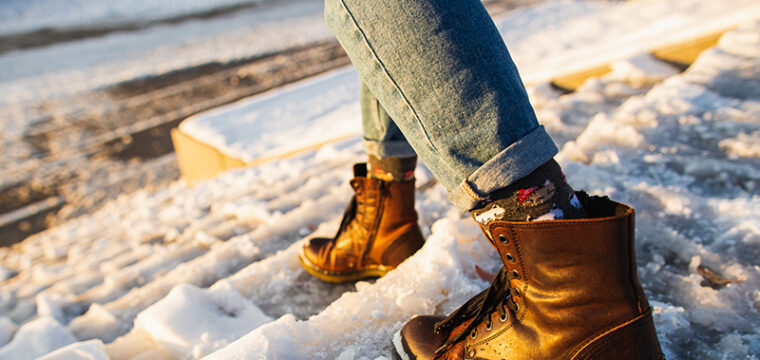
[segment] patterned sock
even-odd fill
[[[392,181],[409,181],[414,179],[414,171],[416,167],[417,156],[407,157],[388,157],[381,159],[373,155],[369,155],[368,168],[369,177],[389,182]]]
[[[495,191],[490,194],[491,202],[477,209],[470,211],[473,218],[482,226],[493,220],[526,221],[543,221],[548,220],[585,218],[586,214],[573,190],[567,183],[559,165],[552,159],[535,170],[507,187]]]

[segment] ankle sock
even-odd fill
[[[414,171],[416,167],[417,156],[407,157],[392,157],[380,158],[373,155],[369,155],[368,168],[368,176],[377,179],[389,182],[392,181],[409,181],[414,179]]]
[[[492,192],[489,196],[491,202],[470,212],[473,217],[482,227],[492,220],[525,221],[539,221],[561,219],[585,218],[586,214],[572,188],[567,183],[558,163],[552,159],[538,168],[528,175],[518,180],[507,187]]]

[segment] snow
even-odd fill
[[[519,10],[501,19],[497,23],[525,82],[534,84],[549,81],[552,77],[576,72],[638,55],[645,49],[654,49],[730,28],[740,23],[756,19],[760,13],[760,4],[751,0],[737,0],[726,2],[691,0],[606,2],[579,2],[568,0],[561,0]]]
[[[354,136],[305,153],[222,174],[216,178],[195,185],[180,181],[165,187],[122,196],[95,212],[31,237],[11,248],[0,248],[0,358],[177,359],[181,358],[390,359],[393,334],[414,314],[446,314],[488,285],[477,273],[476,265],[494,273],[500,263],[472,220],[454,209],[424,164],[417,166],[417,207],[426,246],[381,279],[338,285],[323,283],[302,270],[296,256],[306,237],[333,234],[351,192],[346,184],[353,162],[365,159],[360,137]],[[572,186],[630,204],[636,209],[638,271],[653,308],[658,335],[668,359],[760,359],[760,167],[756,151],[760,120],[760,21],[747,22],[721,39],[718,47],[707,51],[683,74],[639,52],[615,59],[612,73],[586,82],[577,92],[562,96],[544,82],[528,88],[536,113],[561,148],[558,158]],[[232,105],[228,114],[243,114],[260,119],[285,118],[293,128],[307,129],[324,120],[358,128],[354,73],[342,70]],[[559,1],[520,12],[573,22],[571,14],[617,13],[618,5],[634,15],[637,4],[683,10],[685,1],[608,3]],[[286,105],[294,98],[306,104],[319,98],[323,83],[330,80],[345,95],[303,114],[301,123]],[[260,151],[240,137],[230,151]],[[276,150],[287,137],[275,132],[266,148]],[[711,2],[691,2],[695,9],[715,9]],[[748,3],[737,1],[725,11],[732,12]],[[214,111],[209,116],[224,121],[224,111]],[[705,275],[706,268],[720,275],[716,281]],[[550,8],[568,12],[552,15]]]
[[[479,240],[479,229],[474,223],[461,221],[457,219],[444,219],[436,222],[423,248],[411,258],[403,263],[394,271],[373,283],[361,282],[356,284],[357,291],[345,293],[321,312],[305,321],[299,321],[291,315],[286,315],[249,333],[230,345],[206,358],[209,359],[250,358],[254,359],[283,358],[291,359],[318,358],[333,359],[356,352],[372,358],[388,353],[390,340],[394,332],[414,314],[432,313],[438,310],[449,311],[487,285],[483,280],[473,280],[475,263],[487,264],[492,270],[496,265],[488,243]]]
[[[72,96],[137,78],[167,73],[171,71],[214,62],[223,63],[269,54],[297,46],[331,39],[332,35],[323,23],[322,2],[317,0],[283,0],[279,2],[267,2],[250,9],[243,9],[228,16],[209,19],[193,19],[176,23],[166,23],[125,32],[116,32],[72,42],[62,42],[48,46],[12,51],[0,54],[0,65],[4,70],[0,75],[0,116],[8,120],[0,123],[0,140],[20,137],[28,126],[39,120],[39,101],[54,102]],[[188,6],[175,6],[175,2],[135,1],[122,2],[127,4],[143,3],[142,9],[162,8],[172,11],[188,11],[194,7],[208,7],[212,3],[200,1],[187,2]],[[55,8],[65,8],[68,3],[87,3],[94,8],[120,7],[121,2],[104,2],[73,0],[64,2],[39,0],[32,3],[31,7],[56,2]],[[12,17],[16,12],[24,12],[23,1],[1,2],[7,7],[4,13],[0,7],[0,16]],[[87,108],[76,109],[74,104],[57,104],[57,113],[62,116],[75,110],[87,113]],[[141,9],[130,15],[138,19],[144,16]],[[111,17],[120,16],[118,9],[110,9]],[[225,3],[244,3],[239,0],[230,0]],[[46,14],[56,14],[45,9]],[[79,8],[74,6],[72,12]]]
[[[23,1],[5,1],[0,4],[0,35],[14,34],[52,28],[58,29],[81,28],[96,26],[112,26],[116,24],[144,23],[150,21],[181,17],[238,5],[255,4],[261,1],[252,0],[217,0],[213,2],[199,0],[167,1],[157,2],[141,0],[131,0],[115,2],[102,2],[87,0],[27,0]]]
[[[11,340],[15,333],[17,329],[17,327],[12,321],[5,317],[0,317],[0,346],[4,346]]]
[[[495,20],[525,83],[532,84],[549,81],[554,77],[604,64],[611,63],[613,74],[635,87],[649,86],[677,73],[676,69],[643,53],[649,50],[725,29],[744,20],[760,17],[760,6],[753,1],[735,0],[730,7],[723,3],[700,0],[672,0],[667,2],[637,1],[618,3],[583,1],[552,1],[512,12]],[[361,116],[358,101],[358,78],[351,66],[271,92],[269,96],[255,97],[186,119],[181,126],[183,132],[231,157],[249,162],[289,153],[295,149],[311,147],[360,132],[360,124],[352,120]],[[611,85],[606,92],[626,91]],[[733,37],[751,37],[750,33]],[[723,42],[741,41],[728,39]]]
[[[189,118],[181,124],[180,129],[194,138],[226,154],[247,162],[287,153],[324,142],[361,134],[361,123],[354,120],[360,115],[358,74],[350,67],[312,78],[270,92],[265,95],[246,100]],[[310,134],[306,138],[303,134]]]
[[[37,359],[40,360],[108,360],[109,358],[105,352],[103,347],[103,343],[99,340],[89,340],[91,341],[86,341],[74,343],[49,353]]]
[[[21,326],[14,336],[12,341],[0,349],[0,358],[5,359],[16,359],[23,360],[34,358],[73,343],[77,341],[65,328],[54,319],[47,317],[40,317]]]
[[[139,314],[135,321],[135,329],[143,330],[169,350],[177,358],[200,357],[212,350],[223,346],[265,323],[273,320],[259,310],[255,304],[244,298],[231,287],[216,287],[206,290],[190,285],[182,284],[174,288],[167,296]]]

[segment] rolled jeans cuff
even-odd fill
[[[489,194],[494,191],[508,186],[517,180],[526,176],[540,166],[553,158],[558,152],[558,148],[545,130],[543,126],[539,126],[533,131],[512,144],[490,159],[464,180],[449,195],[450,200],[463,212],[474,209],[481,203],[489,199]]]
[[[417,154],[408,142],[404,140],[382,141],[370,140],[365,138],[363,139],[366,152],[370,155],[373,155],[379,159],[383,159],[389,157],[415,157]]]

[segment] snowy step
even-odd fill
[[[510,49],[525,82],[530,85],[550,82],[562,89],[575,90],[588,78],[609,73],[613,62],[644,53],[652,53],[663,60],[684,65],[692,62],[701,51],[715,44],[722,33],[744,21],[760,17],[760,5],[752,1],[737,1],[730,7],[716,2],[694,1],[602,3],[578,5],[573,3],[553,3],[510,12],[495,20]],[[227,106],[197,115],[186,120],[172,133],[182,176],[188,179],[205,179],[232,168],[254,165],[306,151],[328,143],[361,134],[358,100],[358,79],[354,72],[346,68]],[[525,17],[533,20],[525,23]]]

